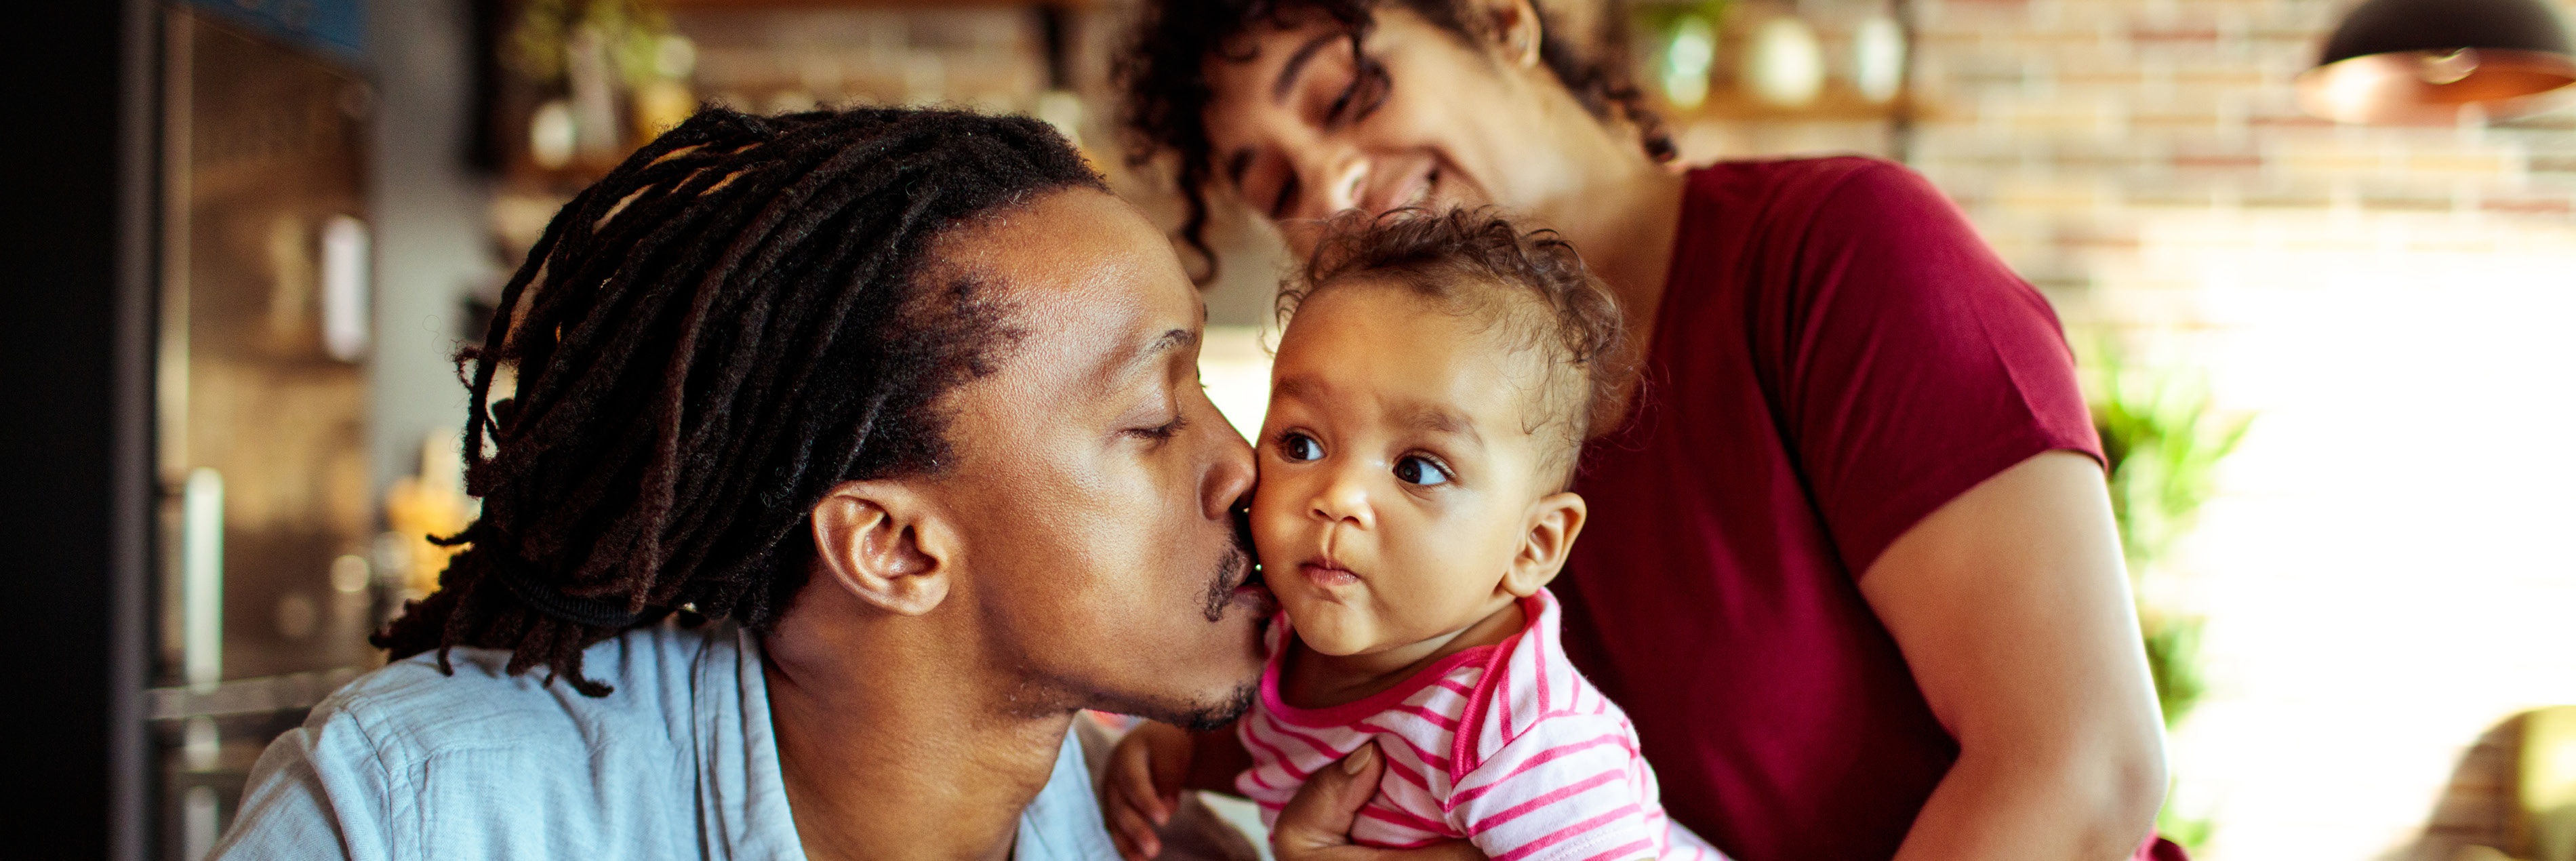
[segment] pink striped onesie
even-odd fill
[[[1280,659],[1291,630],[1283,612],[1265,634],[1270,657],[1261,681],[1260,705],[1237,724],[1255,765],[1236,779],[1236,788],[1258,804],[1265,825],[1274,825],[1280,810],[1308,775],[1374,740],[1388,767],[1377,794],[1361,811],[1352,838],[1366,846],[1408,848],[1451,839],[1468,839],[1493,861],[1557,861],[1561,859],[1723,859],[1718,852],[1664,815],[1653,772],[1638,752],[1637,737],[1625,714],[1571,667],[1561,650],[1558,603],[1543,589],[1522,602],[1528,626],[1512,639],[1447,656],[1396,687],[1356,702],[1328,708],[1303,709],[1285,705],[1279,694]]]

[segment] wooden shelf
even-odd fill
[[[779,9],[882,8],[1030,7],[1049,7],[1078,11],[1088,11],[1104,6],[1103,0],[660,0],[660,5],[667,10],[687,12],[710,11],[753,11]]]
[[[1667,105],[1661,107],[1669,121],[1677,125],[1706,121],[1760,121],[1783,122],[1816,121],[1894,121],[1906,119],[1920,120],[1932,113],[1930,106],[1910,93],[1903,93],[1885,102],[1870,102],[1848,87],[1829,85],[1810,104],[1799,106],[1781,106],[1762,101],[1729,85],[1714,86],[1703,104],[1687,110]]]

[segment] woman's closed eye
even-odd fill
[[[1405,483],[1420,486],[1433,486],[1447,483],[1454,478],[1445,467],[1424,455],[1406,455],[1398,460],[1393,468],[1395,476]]]
[[[1325,107],[1321,123],[1324,131],[1333,131],[1368,117],[1384,104],[1392,89],[1391,77],[1381,63],[1353,47],[1354,70],[1350,80]],[[1291,170],[1284,176],[1269,202],[1267,214],[1273,220],[1285,219],[1297,205],[1304,191],[1301,179]]]
[[[1267,214],[1270,219],[1275,221],[1285,219],[1297,200],[1301,190],[1301,184],[1295,172],[1290,172],[1283,180],[1271,203]]]
[[[1391,77],[1385,67],[1373,58],[1354,51],[1355,69],[1351,80],[1337,95],[1326,111],[1324,127],[1329,130],[1366,118],[1375,112],[1386,100],[1392,89]]]

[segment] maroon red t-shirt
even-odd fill
[[[1883,861],[1893,855],[1925,800],[1956,757],[1957,745],[1936,721],[1893,640],[1861,596],[1857,580],[1891,541],[1938,507],[2005,468],[2052,449],[2100,453],[2058,321],[2047,303],[1988,249],[1949,201],[1912,171],[1861,157],[1719,164],[1691,172],[1668,284],[1650,347],[1640,400],[1627,426],[1588,446],[1577,485],[1592,513],[1566,573],[1554,583],[1565,609],[1565,641],[1576,664],[1631,715],[1672,816],[1741,861]]]

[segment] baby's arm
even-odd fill
[[[1121,854],[1132,861],[1143,861],[1161,853],[1159,829],[1177,812],[1181,789],[1200,789],[1235,794],[1234,777],[1251,767],[1251,758],[1231,726],[1204,733],[1193,733],[1165,724],[1149,721],[1138,725],[1118,741],[1110,754],[1096,791],[1105,821]]]
[[[1194,760],[1194,737],[1178,727],[1150,721],[1137,725],[1117,742],[1110,754],[1096,793],[1115,846],[1127,861],[1145,861],[1161,853],[1159,830],[1177,809],[1182,781]]]
[[[1576,859],[1618,860],[1654,857],[1664,823],[1647,819],[1655,801],[1644,794],[1650,784],[1634,751],[1634,739],[1617,720],[1602,716],[1562,715],[1544,718],[1459,780],[1450,798],[1450,819],[1486,856],[1534,861],[1572,861]]]

